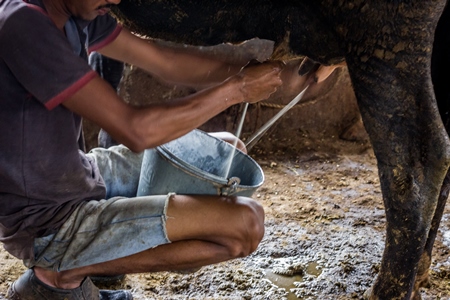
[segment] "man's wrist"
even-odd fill
[[[237,75],[234,75],[227,79],[224,83],[224,85],[225,101],[228,107],[233,105],[242,103],[246,101],[246,99],[245,94],[244,94],[242,85],[244,84],[241,76]]]

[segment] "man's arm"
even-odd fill
[[[150,40],[142,39],[134,35],[124,28],[115,40],[103,48],[99,50],[100,53],[111,58],[131,64],[140,68],[152,74],[169,83],[200,87],[219,83],[230,76],[238,73],[244,64],[233,64],[227,63],[216,58],[211,58],[206,55],[181,48],[176,49],[163,46]]]
[[[281,63],[266,63],[245,68],[239,73],[216,85],[189,96],[171,101],[170,103],[156,104],[138,108],[125,103],[116,93],[109,84],[99,77],[95,78],[62,103],[65,107],[102,127],[116,140],[136,152],[157,146],[179,137],[201,125],[211,118],[232,105],[244,102],[255,102],[266,99],[281,85],[280,73],[282,68]]]

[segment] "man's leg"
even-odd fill
[[[234,146],[238,149],[247,154],[247,151],[245,143],[236,136],[233,134],[229,132],[221,131],[223,132],[208,132],[209,135],[213,136],[222,140]]]
[[[158,246],[130,256],[102,263],[61,272],[56,272],[37,267],[33,268],[38,278],[49,286],[65,289],[77,288],[86,276],[95,275],[112,275],[124,273],[135,273],[182,270],[212,264],[247,255],[254,251],[263,237],[264,231],[264,213],[261,205],[249,198],[243,197],[187,196],[175,195],[168,203],[166,227],[168,238],[172,243]]]

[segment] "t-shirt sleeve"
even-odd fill
[[[88,26],[88,31],[89,39],[88,37],[89,45],[89,52],[97,51],[111,42],[118,36],[122,29],[122,26],[118,24],[116,20],[111,16],[107,14],[107,15],[100,16],[93,20]]]
[[[0,35],[0,45],[8,45],[0,47],[0,56],[15,77],[28,92],[49,109],[55,107],[72,95],[96,76],[95,72],[91,69],[87,62],[74,53],[70,44],[64,35],[55,25],[48,16],[38,10],[28,7],[24,7],[15,12],[5,23]]]

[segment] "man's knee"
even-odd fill
[[[242,218],[242,221],[239,228],[239,238],[231,245],[230,250],[234,257],[241,257],[246,256],[250,254],[256,250],[264,235],[264,210],[262,206],[257,202],[249,198],[241,198],[240,200],[246,204],[243,206],[241,214]]]

